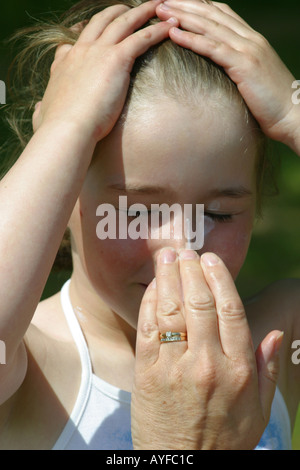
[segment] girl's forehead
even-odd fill
[[[129,180],[146,184],[150,180],[162,185],[167,184],[177,187],[181,185],[196,185],[218,186],[227,181],[229,185],[237,179],[241,185],[250,184],[254,173],[255,165],[256,147],[251,126],[242,119],[242,113],[224,107],[223,112],[220,106],[206,109],[195,109],[171,101],[156,104],[147,108],[143,107],[128,112],[126,118],[115,127],[111,133],[100,146],[103,176],[110,182]]]

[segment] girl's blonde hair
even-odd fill
[[[154,47],[137,59],[132,71],[127,103],[152,100],[158,88],[167,96],[189,106],[198,106],[208,95],[220,103],[225,96],[230,102],[240,106],[247,121],[252,120],[254,124],[254,135],[257,145],[256,185],[257,193],[257,215],[261,215],[262,200],[269,187],[275,188],[272,167],[266,148],[267,139],[261,131],[240,94],[237,87],[221,68],[210,60],[175,44],[170,40],[166,40]],[[8,84],[11,104],[5,108],[7,121],[16,138],[6,146],[9,151],[9,164],[6,163],[6,170],[14,163],[32,136],[32,116],[36,103],[42,99],[49,80],[50,70],[57,46],[65,43],[74,45],[78,38],[81,30],[96,13],[112,5],[123,4],[133,8],[140,4],[145,0],[82,0],[74,5],[60,18],[39,22],[35,25],[18,31],[11,39],[15,41],[21,40],[21,48],[11,66],[8,77]],[[79,23],[82,28],[70,28]],[[152,19],[148,24],[159,20]]]

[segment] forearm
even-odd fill
[[[69,219],[77,199],[96,144],[82,137],[82,133],[70,126],[65,126],[53,125],[40,128],[33,137],[15,165],[0,183],[0,212],[1,216],[0,239],[0,296],[1,300],[0,313],[0,337],[9,344],[17,346],[27,329],[43,290]]]

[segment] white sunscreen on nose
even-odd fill
[[[187,249],[195,250],[199,250],[203,247],[204,243],[204,204],[196,204],[196,214],[194,226],[196,231],[193,231],[192,216],[192,211],[190,205],[185,205],[184,230],[185,240],[186,244],[185,245]]]
[[[186,249],[195,249],[193,245],[192,240],[195,234],[193,233],[191,219],[187,217],[185,219],[186,247],[185,245]],[[204,245],[208,236],[213,229],[214,231],[215,225],[215,221],[210,218],[211,217],[205,216],[204,217]],[[195,248],[198,249],[200,248]]]
[[[206,216],[204,218],[204,241],[205,241],[210,232],[215,228],[215,222],[210,217]]]
[[[191,226],[191,222],[189,218],[187,217],[185,218],[186,236],[186,249],[192,249],[191,246],[191,239],[192,235]]]

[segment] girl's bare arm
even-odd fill
[[[135,59],[153,45],[166,38],[172,23],[162,22],[134,32],[154,16],[158,1],[151,1],[133,9],[120,5],[113,6],[94,16],[74,46],[64,45],[58,49],[51,71],[51,77],[43,99],[33,116],[35,133],[17,162],[1,182],[0,189],[0,212],[1,216],[0,237],[0,339],[5,341],[7,364],[0,367],[0,405],[20,386],[26,371],[26,355],[22,340],[39,301],[73,208],[77,199],[97,142],[106,136],[114,126],[123,108],[130,79],[130,72]]]

